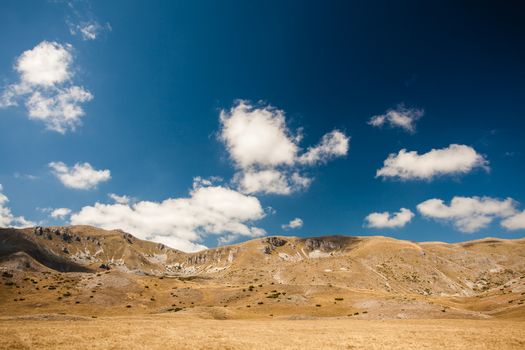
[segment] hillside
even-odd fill
[[[165,313],[219,319],[250,318],[291,318],[346,317],[355,319],[456,318],[481,319],[525,319],[525,239],[507,240],[493,238],[454,244],[436,242],[418,243],[383,237],[363,237],[333,236],[310,238],[280,237],[273,236],[189,254],[158,244],[140,240],[120,230],[108,231],[85,226],[20,229],[0,229],[0,314],[15,317],[26,315],[73,315],[87,317]]]

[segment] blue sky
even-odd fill
[[[213,2],[83,1],[63,2],[3,1],[0,5],[0,78],[2,98],[0,104],[0,225],[87,223],[108,228],[119,226],[136,235],[188,250],[272,234],[307,236],[331,234],[384,235],[419,241],[437,240],[453,242],[488,236],[515,238],[525,233],[525,64],[523,5],[490,3],[348,2]],[[293,228],[282,226],[299,217]],[[384,163],[393,154],[389,167]]]

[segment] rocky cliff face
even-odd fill
[[[129,234],[119,231],[105,231],[83,226],[75,227],[37,227],[30,229],[17,230],[13,229],[0,229],[0,258],[6,259],[12,254],[21,252],[26,254],[41,264],[51,269],[64,272],[71,271],[84,272],[115,268],[128,272],[157,274],[165,270],[163,264],[167,259],[168,255],[175,256],[181,252],[160,245],[139,240]]]

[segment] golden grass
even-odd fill
[[[517,321],[445,320],[358,320],[336,319],[294,320],[228,320],[224,321],[156,315],[135,317],[114,317],[78,320],[0,320],[0,349],[216,349],[418,349],[525,349],[525,323]]]

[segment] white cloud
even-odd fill
[[[407,108],[400,104],[397,108],[388,110],[385,114],[373,116],[369,121],[368,124],[376,127],[380,127],[387,124],[391,127],[398,127],[403,129],[408,132],[412,133],[416,130],[415,126],[415,122],[424,115],[423,109]]]
[[[63,83],[71,78],[72,74],[70,67],[73,60],[71,52],[72,46],[68,44],[64,45],[53,42],[43,41],[32,49],[22,53],[17,60],[15,65],[15,69],[20,75],[21,81],[33,85],[40,85],[50,87],[59,83]]]
[[[307,152],[300,156],[297,160],[301,163],[310,165],[322,162],[325,162],[335,157],[344,156],[348,153],[350,138],[338,130],[335,130],[323,136],[319,145],[308,148]]]
[[[63,45],[56,42],[43,41],[32,49],[24,52],[17,58],[14,68],[19,75],[19,83],[8,85],[2,92],[0,96],[0,108],[17,106],[22,100],[28,111],[29,118],[43,122],[49,130],[64,133],[68,130],[74,130],[81,123],[81,119],[85,113],[81,104],[93,100],[93,96],[87,89],[72,84],[71,80],[74,74],[71,66],[73,62],[72,46],[68,44]]]
[[[211,186],[223,182],[222,178],[218,176],[213,176],[205,178],[198,176],[193,178],[193,188],[195,188],[207,186]]]
[[[88,163],[76,163],[73,167],[69,167],[62,162],[52,162],[48,165],[52,170],[53,174],[61,181],[63,185],[69,188],[86,190],[95,188],[99,183],[108,181],[111,179],[110,170],[107,169],[103,170],[96,170]]]
[[[278,194],[286,195],[309,186],[311,179],[302,176],[297,173],[289,174],[285,172],[273,169],[268,170],[254,171],[250,170],[243,172],[237,173],[234,179],[234,183],[236,183],[240,191],[248,194],[255,193]]]
[[[512,230],[525,229],[525,210],[521,212],[520,212],[508,217],[501,222],[501,226],[509,230]]]
[[[290,165],[294,164],[298,148],[296,140],[286,126],[284,111],[270,107],[254,108],[245,101],[241,101],[228,111],[221,111],[220,118],[222,126],[221,137],[234,161],[240,168],[248,168],[252,166],[271,167],[285,164]]]
[[[17,84],[12,84],[5,87],[0,96],[0,108],[4,108],[13,107],[18,105],[18,99],[23,96],[31,92],[33,88],[29,84],[25,83],[21,83]]]
[[[429,180],[436,176],[445,175],[464,174],[469,172],[478,167],[488,170],[488,162],[483,155],[479,154],[471,147],[464,145],[452,144],[447,147],[442,149],[434,149],[424,154],[419,155],[416,151],[408,151],[405,149],[400,150],[398,154],[392,153],[388,157],[384,162],[384,166],[376,172],[376,177],[396,177],[405,180],[417,179],[422,180]]]
[[[86,23],[78,25],[77,28],[81,35],[84,40],[95,40],[101,29],[101,25],[96,22],[92,22],[90,23]]]
[[[302,167],[315,165],[347,154],[349,145],[349,138],[340,131],[335,130],[323,136],[319,145],[309,148],[303,155],[299,146],[301,136],[299,132],[294,133],[287,128],[284,111],[269,106],[255,107],[246,101],[238,101],[229,111],[222,110],[220,114],[221,127],[220,140],[224,142],[232,160],[239,171],[234,178],[234,182],[240,191],[247,193],[286,194],[308,187],[313,179],[303,174]]]
[[[207,246],[197,243],[195,243],[186,239],[178,237],[158,235],[159,236],[154,236],[150,239],[156,243],[160,243],[172,248],[177,249],[184,252],[195,252],[207,249]]]
[[[218,245],[222,246],[223,245],[231,244],[232,243],[239,238],[239,236],[234,234],[229,234],[231,235],[227,235],[219,237],[217,240]]]
[[[92,20],[91,21],[83,22],[76,24],[68,22],[70,33],[71,35],[75,35],[79,34],[83,40],[87,41],[88,40],[95,40],[103,31],[107,30],[111,31],[111,27],[108,22],[104,27],[96,21]]]
[[[505,218],[513,215],[517,212],[515,208],[517,203],[511,198],[503,200],[487,197],[455,197],[451,200],[450,205],[446,205],[442,199],[430,199],[420,203],[417,207],[418,211],[424,216],[433,219],[450,222],[460,231],[469,233],[474,232],[486,227],[496,218]]]
[[[184,251],[193,251],[205,248],[198,243],[206,236],[213,235],[228,237],[233,236],[257,237],[265,234],[264,230],[251,225],[251,221],[260,220],[266,215],[257,198],[243,194],[223,186],[204,186],[196,183],[188,198],[169,198],[160,202],[142,201],[131,204],[107,204],[97,203],[92,206],[87,206],[71,216],[71,224],[85,224],[110,229],[120,228],[141,238],[159,242]]]
[[[71,209],[67,208],[58,208],[51,211],[50,216],[55,219],[63,219],[71,213]]]
[[[303,220],[299,218],[295,218],[292,220],[287,224],[282,225],[282,227],[284,230],[295,229],[301,228],[303,225]]]
[[[384,212],[375,212],[368,215],[365,219],[367,222],[366,226],[373,228],[398,228],[403,227],[413,219],[414,213],[410,210],[405,208],[401,208],[399,212],[394,213]]]
[[[242,173],[238,173],[237,177],[234,181],[238,182],[239,190],[244,193],[254,193],[258,192],[280,194],[288,194],[291,192],[291,188],[285,175],[279,171],[271,169],[273,170],[249,171]]]
[[[131,202],[131,198],[129,196],[125,195],[121,196],[113,193],[111,193],[107,195],[116,202],[114,203],[121,204],[128,204]]]
[[[3,187],[0,183],[0,227],[13,227],[20,228],[32,226],[36,225],[32,221],[27,220],[22,216],[15,217],[12,213],[10,208],[6,206],[9,200],[7,196],[3,192]]]
[[[297,172],[295,172],[291,175],[290,180],[290,182],[293,186],[294,190],[304,189],[310,186],[310,185],[313,180],[313,178],[308,177],[304,176]]]
[[[84,115],[84,111],[79,103],[90,101],[93,97],[89,91],[77,86],[73,86],[63,90],[59,89],[54,91],[49,95],[45,95],[38,91],[34,92],[26,101],[26,105],[30,119],[40,120],[46,123],[48,129],[61,133],[65,133],[69,129],[74,131],[80,122],[80,118]]]

